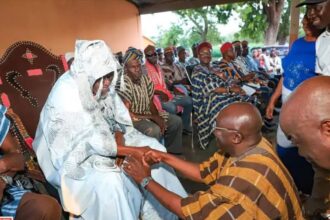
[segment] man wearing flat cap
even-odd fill
[[[330,76],[330,58],[329,60],[330,51],[330,0],[306,0],[295,6],[300,7],[306,5],[307,9],[307,15],[309,19],[313,21],[313,25],[319,28],[319,29],[326,28],[326,29],[318,38],[316,42],[316,66],[315,71],[321,75]],[[306,213],[309,215],[316,215],[320,212],[323,212],[329,219],[330,213],[330,195],[329,190],[330,172],[314,166],[315,173],[314,178],[314,182],[311,197],[305,204]],[[318,84],[315,89],[319,88]]]

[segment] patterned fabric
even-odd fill
[[[171,100],[173,99],[173,95],[171,93],[167,88],[163,74],[159,65],[158,64],[156,65],[151,64],[149,61],[146,61],[145,66],[147,73],[147,74],[153,83],[154,85],[155,90],[158,90],[162,92],[168,96],[169,100]]]
[[[271,97],[272,91],[273,90],[266,86],[261,86],[260,84],[256,83],[242,81],[242,77],[246,74],[242,72],[242,68],[240,67],[237,59],[236,58],[236,62],[228,62],[223,59],[224,60],[221,60],[219,64],[219,68],[221,69],[221,72],[224,72],[228,79],[228,82],[231,82],[241,86],[245,86],[253,88],[256,91],[260,94],[258,98],[260,103],[268,103],[269,98]]]
[[[292,220],[297,219],[303,219],[301,207],[298,194],[291,177],[272,149],[271,144],[264,139],[262,139],[258,146],[250,150],[241,156],[237,158],[230,157],[217,152],[207,161],[200,164],[201,175],[205,184],[210,185],[210,189],[204,192],[199,192],[186,198],[182,199],[181,204],[185,219],[193,220],[206,219],[236,219],[240,220],[255,219],[288,219]]]
[[[124,77],[125,89],[123,90],[117,91],[120,96],[131,104],[130,110],[132,113],[145,115],[146,114],[151,114],[150,107],[150,103],[153,97],[154,93],[154,86],[150,79],[146,75],[142,75],[139,83],[133,83],[131,79],[126,75]]]
[[[0,105],[0,147],[3,142],[8,132],[10,126],[10,122],[5,115],[5,114],[7,110],[6,106]]]
[[[8,216],[15,217],[16,211],[20,201],[24,193],[28,192],[28,191],[16,186],[7,186],[4,193],[4,197],[2,199],[0,209],[1,211],[0,216]],[[7,108],[2,105],[0,105],[0,136],[1,134],[0,141],[0,149],[2,144],[2,143],[6,136],[9,130],[10,124],[10,122],[5,115]],[[0,152],[0,161],[2,156]]]
[[[10,196],[8,196],[9,200],[5,201],[2,201],[1,206],[1,211],[0,216],[6,216],[15,217],[16,213],[16,211],[22,198],[26,192],[30,192],[29,191],[21,188],[22,187],[11,186],[7,188],[5,193]]]
[[[149,62],[147,60],[144,67],[147,73],[147,74],[153,83],[156,91],[159,91],[167,95],[169,101],[173,100],[174,96],[167,88],[167,85],[166,85],[164,76],[159,65],[160,64],[154,65]],[[158,96],[155,96],[154,101],[155,104],[159,112],[164,112],[163,108],[160,106],[156,104],[161,102]],[[182,108],[181,106],[177,106],[177,112],[182,112]]]
[[[232,63],[225,61],[227,60],[222,59],[219,64],[219,68],[225,73],[227,78],[230,79],[242,80],[241,79],[243,75],[244,77],[244,74],[238,71]]]
[[[143,55],[142,51],[139,50],[135,48],[131,47],[129,47],[127,51],[126,51],[124,56],[123,59],[123,63],[124,65],[130,60],[136,59],[140,61],[141,63],[143,59]]]
[[[188,64],[189,65],[196,65],[200,64],[200,62],[198,58],[192,57],[190,59],[189,57]]]
[[[166,64],[161,65],[162,73],[163,71],[166,82],[170,84],[170,86],[173,82],[174,81],[179,81],[184,79],[187,78],[188,75],[185,68],[180,65],[179,66],[176,62],[171,65],[164,63]]]
[[[223,80],[215,74],[216,70],[215,68],[211,67],[209,69],[201,65],[197,65],[194,69],[192,76],[192,95],[194,115],[197,120],[197,125],[199,141],[203,149],[205,149],[209,142],[209,138],[213,130],[213,123],[219,111],[224,107],[233,102],[246,101],[254,101],[249,97],[236,94],[221,94],[214,92],[215,89],[221,87],[228,87],[228,83]]]
[[[292,91],[300,84],[304,81],[310,78],[318,75],[315,70],[316,56],[315,42],[306,41],[304,38],[299,38],[293,43],[289,52],[287,56],[283,58],[282,62],[284,70],[283,77],[283,86],[289,90]]]
[[[248,75],[250,72],[248,68],[247,63],[245,63],[245,59],[241,56],[238,56],[233,62],[234,66],[240,70],[244,75]]]

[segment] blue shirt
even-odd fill
[[[16,213],[16,211],[23,196],[26,192],[30,192],[27,190],[26,190],[19,186],[16,186],[16,183],[15,185],[7,186],[4,191],[10,196],[9,200],[5,200],[3,199],[0,204],[0,216],[2,216],[15,217]],[[2,154],[0,151],[0,161],[2,158]],[[0,147],[1,149],[1,145]]]
[[[259,71],[258,66],[258,65],[254,59],[249,55],[248,54],[245,58],[248,68],[250,71]]]
[[[8,200],[4,200],[3,198],[0,204],[0,216],[2,216],[15,217],[16,213],[16,211],[23,196],[29,190],[26,190],[21,187],[14,185],[10,186],[8,186],[4,189],[9,196]],[[8,133],[10,122],[5,115],[7,108],[0,104],[0,150],[2,146],[2,143]],[[2,154],[0,151],[0,161],[2,158]]]
[[[317,75],[315,72],[316,56],[316,51],[315,42],[309,42],[302,38],[298,38],[293,44],[290,51],[287,56],[283,58],[282,63],[284,71],[283,75],[284,77],[283,82],[283,86],[288,89],[292,91],[301,83],[306,80]]]

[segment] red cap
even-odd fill
[[[197,47],[197,53],[199,53],[201,49],[206,47],[207,48],[211,50],[212,49],[212,45],[208,42],[205,41],[205,42],[200,43]]]
[[[227,42],[225,43],[221,46],[220,50],[222,54],[226,53],[229,49],[233,48],[233,45],[231,43]]]

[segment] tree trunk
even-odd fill
[[[271,45],[276,44],[276,41],[279,29],[280,21],[281,17],[281,13],[284,6],[284,0],[269,0],[268,3],[263,3],[263,8],[267,17],[268,25],[265,35],[265,45]]]
[[[285,45],[288,41],[289,40],[288,36],[278,36],[278,41],[279,45]]]

